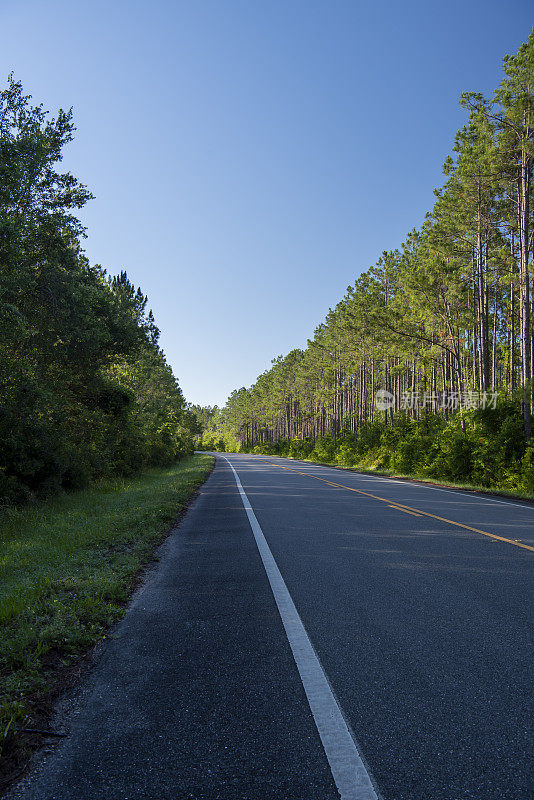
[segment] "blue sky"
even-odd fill
[[[125,269],[147,295],[161,331],[161,343],[188,400],[203,404],[223,404],[232,389],[251,384],[275,356],[302,346],[360,272],[375,262],[382,250],[397,247],[411,228],[420,225],[433,200],[433,188],[442,182],[441,166],[465,117],[457,102],[461,90],[491,92],[501,79],[502,55],[516,50],[529,34],[534,20],[531,0],[454,0],[447,2],[252,0],[129,1],[0,0],[2,81],[12,69],[28,93],[51,110],[73,106],[78,132],[63,161],[96,195],[80,215],[88,228],[87,255],[113,273]]]

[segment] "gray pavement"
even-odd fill
[[[384,800],[532,800],[534,793],[532,766],[532,628],[534,552],[516,545],[534,546],[534,506],[390,480],[275,458],[229,455],[377,790]],[[338,794],[230,466],[219,456],[216,467],[190,511],[162,548],[160,561],[112,635],[63,723],[70,734],[43,759],[24,786],[12,796],[26,800],[167,800],[329,800]],[[501,541],[450,523],[456,522],[511,541]]]

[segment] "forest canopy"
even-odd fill
[[[143,292],[131,284],[125,271],[112,278],[101,266],[90,265],[81,245],[85,232],[75,214],[91,197],[91,192],[72,175],[59,169],[63,148],[74,136],[72,111],[59,110],[55,118],[24,95],[22,85],[11,76],[0,97],[0,496],[3,502],[18,502],[62,489],[76,488],[99,476],[132,472],[149,465],[164,465],[191,452],[197,423],[188,409],[178,383],[158,343],[159,333]]]

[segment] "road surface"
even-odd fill
[[[219,455],[214,471],[187,515],[163,546],[159,562],[110,639],[75,700],[59,722],[69,733],[42,761],[15,797],[29,800],[335,800],[533,800],[532,748],[534,505],[392,480],[264,456]]]

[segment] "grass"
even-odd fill
[[[199,485],[204,482],[214,463],[213,456],[198,453],[168,468],[153,469],[132,477],[103,482],[83,491],[58,497],[32,507],[8,511],[0,523],[1,558],[0,563],[0,746],[13,743],[13,730],[31,724],[33,710],[52,688],[57,669],[72,663],[121,616],[140,569],[148,560]]]

